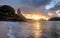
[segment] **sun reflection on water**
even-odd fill
[[[33,30],[32,30],[34,38],[40,38],[42,35],[44,27],[41,25],[40,26],[40,22],[36,21],[36,23],[35,21],[32,27]]]
[[[38,14],[23,14],[26,18],[27,19],[32,19],[32,22],[34,19],[34,22],[32,26],[32,34],[31,32],[32,36],[30,37],[35,38],[40,38],[44,37],[44,33],[43,35],[44,31],[44,27],[45,26],[41,25],[40,21],[47,20],[50,18],[44,15],[39,14],[41,15]]]

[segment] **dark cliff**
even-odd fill
[[[25,21],[25,17],[21,14],[20,15],[20,16],[16,14],[15,13],[14,7],[13,9],[12,7],[7,5],[2,5],[4,6],[0,6],[0,21],[21,21]],[[19,12],[21,13],[21,11]],[[17,12],[18,12],[18,11],[17,10]],[[22,19],[23,19],[24,20],[22,20]]]

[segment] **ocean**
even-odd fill
[[[39,21],[25,22],[13,22],[1,21],[0,24],[0,38],[5,38],[3,37],[8,38],[60,38],[60,21],[40,21],[39,23]]]

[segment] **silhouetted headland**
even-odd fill
[[[60,17],[53,17],[48,20],[50,21],[60,21]]]
[[[0,6],[0,21],[25,21],[26,19],[21,13],[20,9],[17,10],[17,13],[19,14],[15,14],[15,12],[14,8],[10,7],[12,6],[6,5],[2,5],[4,6]]]

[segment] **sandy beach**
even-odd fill
[[[0,20],[0,38],[9,38],[7,37],[8,27],[5,22],[1,22]]]

